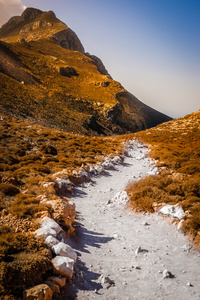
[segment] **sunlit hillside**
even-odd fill
[[[84,52],[84,48],[77,36],[70,28],[58,19],[52,11],[46,12],[31,8],[27,8],[21,16],[11,18],[0,30],[0,109],[2,113],[24,119],[28,119],[36,123],[53,128],[59,128],[66,131],[88,135],[102,135],[121,134],[129,132],[134,132],[154,126],[171,118],[145,105],[133,96],[128,96],[128,92],[122,87],[120,83],[113,80],[106,70],[100,59],[94,56]]]
[[[200,110],[189,115],[160,125],[154,128],[135,134],[135,137],[150,145],[150,153],[151,157],[157,160],[157,165],[162,169],[159,175],[147,177],[138,182],[129,185],[127,189],[131,197],[132,206],[138,209],[153,212],[153,203],[162,203],[175,204],[180,203],[186,213],[186,217],[183,227],[186,232],[191,235],[195,242],[200,246]]]

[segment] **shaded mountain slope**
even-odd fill
[[[135,112],[143,117],[145,121],[146,127],[146,128],[150,128],[158,125],[161,123],[169,121],[169,120],[173,118],[170,118],[164,114],[154,109],[143,103],[135,97],[135,96],[128,92],[127,94],[128,104],[129,105],[131,109],[135,110]]]
[[[52,127],[58,127],[64,130],[88,135],[101,135],[120,134],[139,131],[169,120],[170,118],[150,108],[132,96],[122,87],[120,83],[113,80],[100,59],[93,55],[84,52],[84,48],[77,36],[70,28],[58,19],[52,11],[46,12],[31,8],[27,8],[21,16],[11,18],[0,30],[0,50],[2,54],[0,65],[1,87],[0,94],[1,98],[0,105],[1,111],[6,114],[14,115],[21,118],[28,118],[37,123]]]

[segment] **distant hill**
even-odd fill
[[[49,127],[60,128],[66,131],[90,135],[104,135],[121,134],[129,132],[135,132],[158,125],[171,119],[171,118],[145,105],[123,88],[120,83],[113,80],[100,59],[95,56],[85,52],[84,48],[76,34],[66,25],[58,19],[52,11],[44,12],[34,8],[27,8],[21,16],[12,17],[0,30],[0,87],[0,108],[2,113],[29,120]]]

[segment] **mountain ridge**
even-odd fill
[[[52,125],[44,118],[50,119],[62,129],[72,131],[83,134],[96,135],[123,134],[127,132],[134,132],[157,125],[162,122],[170,120],[171,118],[147,106],[140,101],[125,90],[121,84],[113,80],[100,59],[95,56],[85,52],[83,45],[75,33],[65,24],[58,19],[52,11],[44,12],[40,10],[32,8],[27,8],[20,17],[12,17],[0,30],[0,50],[3,54],[3,49],[7,48],[10,55],[6,56],[7,67],[4,59],[0,61],[0,67],[1,75],[11,77],[13,81],[8,84],[12,86],[12,91],[8,92],[5,88],[9,88],[5,77],[1,80],[4,82],[4,88],[1,92],[2,99],[8,96],[11,100],[9,105],[2,100],[0,104],[3,112],[13,113],[15,108],[17,117],[27,117],[32,115],[32,120],[40,118],[42,124],[46,126]],[[57,99],[60,107],[60,113],[65,115],[64,119],[60,124],[55,113],[51,107],[53,99]],[[44,106],[40,107],[41,101],[37,101],[38,109],[34,103],[30,103],[30,101],[34,102],[38,97],[43,98]],[[51,89],[52,100],[47,95],[47,89]],[[22,102],[26,113],[21,114],[21,110]],[[43,116],[41,112],[45,108],[47,117]],[[8,63],[13,66],[12,70],[8,70]],[[27,104],[27,100],[26,95],[29,97],[29,107]],[[24,65],[19,68],[19,60]],[[16,100],[16,90],[20,91]],[[39,115],[34,111],[39,109],[40,111]],[[69,98],[71,105],[67,105]],[[20,82],[24,82],[23,88]],[[12,94],[13,100],[11,99],[10,93]],[[28,87],[32,84],[32,88]],[[22,90],[26,90],[26,94]],[[51,117],[47,115],[50,113]]]

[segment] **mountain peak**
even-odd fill
[[[59,20],[52,11],[43,11],[33,8],[27,8],[21,15],[11,18],[0,30],[0,64],[1,88],[0,98],[2,102],[1,108],[11,113],[15,110],[15,115],[30,116],[36,121],[40,118],[45,127],[54,125],[66,130],[84,134],[112,134],[138,131],[169,120],[170,118],[148,107],[124,89],[119,82],[114,81],[99,58],[84,51],[84,47],[75,33],[66,24]],[[8,99],[11,100],[8,106]]]
[[[37,17],[43,13],[41,10],[35,8],[29,7],[25,9],[21,16],[21,19],[24,21],[29,21],[29,22],[33,20]]]
[[[49,39],[64,48],[71,50],[78,51],[82,53],[85,52],[84,48],[76,34],[64,23],[57,19],[55,13],[52,11],[42,11],[38,9],[32,8],[26,8],[22,15],[13,17],[4,25],[0,29],[0,39],[6,42],[15,42],[24,41],[28,42],[31,41],[35,41],[45,39]]]

